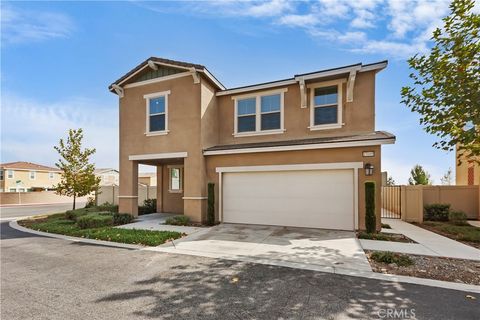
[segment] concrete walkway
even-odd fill
[[[473,226],[479,228],[480,228],[480,221],[478,220],[468,220],[468,223]]]
[[[179,214],[161,213],[153,213],[139,216],[133,223],[122,225],[116,228],[129,229],[139,229],[157,231],[173,231],[187,234],[188,235],[207,228],[201,227],[182,226],[164,225],[165,221],[170,217],[176,216]]]
[[[407,243],[383,241],[369,240],[360,239],[360,243],[365,250],[373,250],[388,251],[422,255],[437,256],[480,261],[480,250],[424,229],[398,219],[382,219],[382,222],[390,225],[392,229],[388,231],[383,229],[383,231],[394,233],[400,233],[418,243]]]

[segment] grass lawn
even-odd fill
[[[477,248],[480,248],[480,228],[475,227],[470,225],[455,225],[448,222],[428,221],[424,221],[423,224],[418,225],[430,231],[436,232],[440,234],[456,240],[464,242]]]
[[[133,229],[123,229],[111,227],[105,227],[85,229],[79,228],[74,221],[66,219],[64,213],[51,215],[44,217],[17,221],[20,225],[34,230],[70,236],[99,240],[103,240],[131,244],[137,244],[149,246],[157,246],[166,242],[166,241],[180,238],[182,234],[178,232],[141,230]]]

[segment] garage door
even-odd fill
[[[354,230],[354,187],[353,170],[343,170],[336,170],[277,171],[227,173],[223,174],[223,222],[232,223],[259,224],[349,230]]]

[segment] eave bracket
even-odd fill
[[[195,85],[196,84],[200,83],[200,78],[198,73],[196,69],[194,68],[190,68],[190,71],[192,75]]]
[[[354,98],[353,92],[356,76],[357,70],[351,70],[348,79],[347,84],[347,88],[346,101],[349,102],[353,102],[353,96]]]
[[[112,87],[116,93],[120,98],[123,98],[124,96],[124,89],[120,86],[116,84],[112,85]]]
[[[306,91],[305,80],[304,78],[300,78],[299,81],[300,90],[301,104],[301,108],[306,108],[307,106],[307,102],[306,104],[307,99],[307,95]]]

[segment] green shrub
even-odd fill
[[[215,224],[215,184],[210,182],[209,184],[208,182],[208,194],[207,213],[207,225],[212,226]]]
[[[449,217],[450,208],[450,204],[428,204],[424,206],[424,220],[427,221],[448,221]]]
[[[179,215],[181,216],[177,216],[171,217],[167,219],[166,220],[165,224],[170,225],[186,226],[189,225],[189,221],[190,221],[189,217],[184,215]]]
[[[65,213],[65,218],[69,220],[76,221],[78,217],[85,215],[92,212],[96,210],[95,206],[91,208],[84,208],[73,210],[67,210]]]
[[[464,225],[468,225],[467,221],[467,217],[465,213],[462,211],[450,211],[448,217],[450,222],[453,224],[460,226]]]
[[[140,215],[149,214],[157,212],[157,200],[155,199],[145,199],[143,205],[138,207],[138,214]]]
[[[376,230],[376,226],[375,203],[375,182],[374,182],[369,181],[365,182],[365,204],[366,208],[365,221],[365,225],[367,233],[374,233]]]
[[[85,207],[86,208],[91,208],[95,206],[96,205],[95,198],[91,197],[90,196],[87,200]]]
[[[376,240],[385,241],[389,241],[390,239],[386,234],[382,233],[375,233],[359,232],[358,234],[358,238],[361,239]]]
[[[115,205],[108,202],[106,202],[96,207],[97,211],[108,211],[114,213],[118,212],[118,205]]]
[[[110,213],[106,214],[102,213],[103,214],[95,213],[91,213],[84,215],[77,218],[76,223],[79,228],[84,229],[97,228],[114,225],[113,224],[113,215]]]
[[[133,216],[127,213],[115,213],[113,216],[113,221],[114,225],[120,225],[127,224],[132,222],[134,218]]]
[[[414,262],[406,255],[391,252],[387,251],[386,252],[380,251],[376,251],[371,254],[371,259],[377,262],[388,264],[396,263],[399,266],[409,266],[414,264]]]

